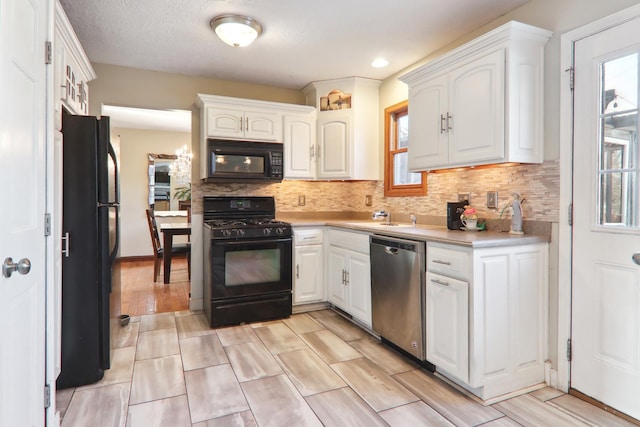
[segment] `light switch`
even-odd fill
[[[487,194],[487,208],[492,209],[497,209],[498,207],[498,192],[496,191],[488,191]]]

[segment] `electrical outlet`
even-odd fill
[[[470,193],[458,193],[458,201],[461,202],[466,201],[470,204],[471,203],[470,198]]]
[[[487,194],[487,208],[492,209],[497,209],[498,207],[498,192],[496,191],[488,191]]]
[[[303,195],[299,195],[298,198],[298,206],[305,206],[305,196]]]
[[[372,206],[372,196],[370,195],[365,195],[365,206]]]

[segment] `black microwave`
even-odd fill
[[[242,182],[282,182],[284,162],[282,143],[207,139],[207,174],[206,181],[213,182],[237,183]]]

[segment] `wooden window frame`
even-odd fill
[[[393,159],[394,155],[407,151],[407,148],[395,149],[395,121],[395,116],[398,114],[408,113],[408,101],[404,101],[384,109],[384,137],[385,141],[384,148],[385,152],[384,183],[384,193],[385,197],[423,196],[427,194],[427,176],[426,172],[421,172],[421,184],[416,184],[394,185],[393,181],[394,173],[393,169],[394,165]],[[394,138],[392,141],[392,132]]]

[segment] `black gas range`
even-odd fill
[[[292,304],[292,232],[290,223],[275,220],[275,201],[273,197],[204,197],[203,203],[204,211],[204,301],[205,311],[212,327],[281,318],[291,316]]]

